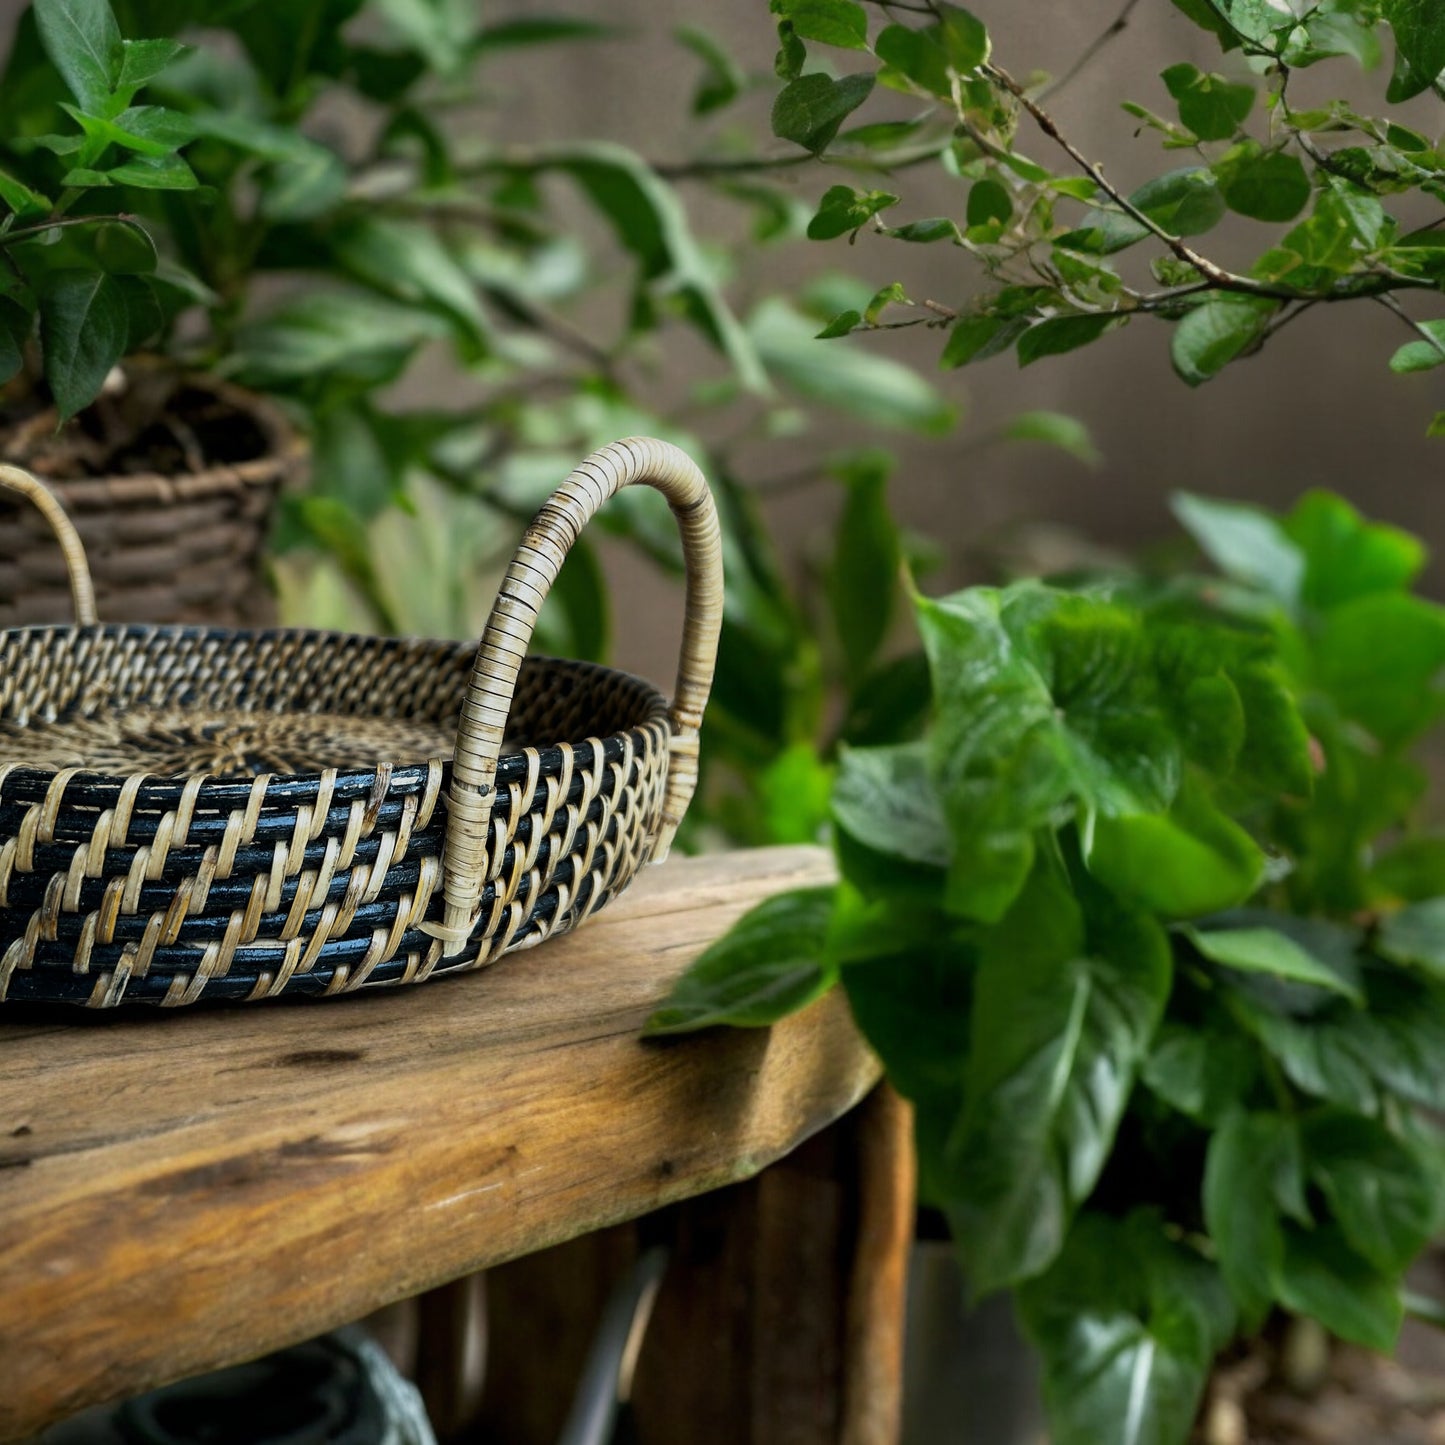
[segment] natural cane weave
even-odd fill
[[[301,467],[305,453],[296,435],[267,401],[209,379],[185,382],[176,394],[174,408],[207,418],[209,430],[248,438],[256,456],[223,464],[196,455],[196,470],[161,476],[152,471],[111,476],[48,476],[45,457],[32,460],[29,453],[42,448],[56,425],[52,411],[7,434],[0,459],[24,466],[42,476],[70,515],[86,547],[102,613],[109,621],[185,622],[227,626],[258,626],[275,622],[274,598],[261,583],[263,553],[279,490]],[[0,497],[0,628],[67,621],[67,574],[41,517],[6,497]],[[185,435],[186,429],[178,416],[170,424]],[[199,451],[192,435],[189,450]]]
[[[51,512],[72,562],[79,625],[0,631],[0,999],[179,1005],[212,998],[251,999],[413,982],[477,967],[578,925],[622,889],[643,863],[664,856],[696,783],[697,737],[715,660],[723,597],[718,519],[702,475],[684,454],[666,443],[634,438],[601,449],[570,475],[533,521],[504,580],[480,647],[290,630],[235,632],[195,628],[94,625],[86,594],[83,561],[64,517]],[[643,481],[665,493],[681,529],[689,575],[682,655],[673,704],[642,680],[599,666],[525,657],[535,619],[569,547],[600,504],[622,487]],[[0,483],[48,505],[34,479],[0,465]]]

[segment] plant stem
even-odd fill
[[[1067,71],[1044,87],[1039,93],[1040,97],[1055,95],[1076,79],[1111,41],[1127,29],[1131,15],[1140,0],[1127,0],[1122,9],[1110,25],[1091,42]]]

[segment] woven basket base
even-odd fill
[[[196,711],[171,707],[73,717],[50,723],[34,722],[23,728],[0,725],[0,762],[55,769],[76,768],[115,774],[142,772],[156,777],[204,774],[219,778],[318,772],[325,768],[368,769],[383,763],[407,765],[450,756],[454,747],[454,730],[421,720],[404,720],[296,712],[247,714]]]

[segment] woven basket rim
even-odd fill
[[[15,634],[84,638],[101,636],[139,638],[162,643],[183,638],[238,644],[274,640],[376,648],[379,652],[441,652],[463,660],[475,656],[476,644],[467,640],[377,636],[334,629],[291,627],[239,629],[193,624],[100,623],[91,625],[39,624],[0,630],[0,639]],[[549,739],[526,743],[498,760],[497,783],[507,783],[527,774],[529,754],[535,754],[540,766],[547,767],[562,747],[609,746],[668,716],[669,701],[654,683],[624,670],[596,662],[530,653],[521,663],[521,675],[542,670],[566,672],[576,676],[619,680],[637,689],[642,708],[637,721],[629,727],[580,739]],[[77,784],[102,788],[118,787],[139,776],[162,788],[180,787],[194,778],[206,779],[206,795],[223,796],[228,788],[241,797],[250,792],[256,779],[205,773],[148,773],[139,767],[123,773],[96,769],[58,768],[22,762],[0,766],[0,777],[53,778],[67,772]],[[327,772],[340,777],[374,776],[379,768],[351,765],[331,769],[269,773],[270,786],[289,789],[316,786]],[[448,769],[454,759],[450,755],[390,764],[394,776],[422,773],[437,763]]]
[[[267,442],[264,454],[241,462],[213,463],[196,472],[165,473],[150,471],[80,475],[52,474],[45,469],[43,457],[31,457],[21,452],[11,455],[0,445],[0,457],[28,468],[60,495],[69,509],[84,511],[96,506],[153,501],[191,500],[252,487],[265,487],[287,479],[310,454],[309,444],[272,399],[217,377],[186,371],[177,372],[177,389],[194,388],[207,391],[256,422]],[[15,432],[16,426],[0,427],[0,438]]]

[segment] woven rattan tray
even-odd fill
[[[82,548],[61,507],[32,476],[0,465],[0,485],[27,496],[50,520],[69,565],[78,625],[0,630],[0,1000],[67,1001],[96,1007],[339,993],[470,970],[578,925],[624,887],[643,863],[664,857],[697,781],[697,736],[713,671],[722,610],[721,554],[716,509],[700,471],[667,443],[631,438],[599,450],[568,477],[531,524],[506,575],[479,647],[296,630],[222,631],[201,628],[97,625]],[[681,530],[688,577],[683,646],[674,702],[633,676],[599,666],[525,657],[534,622],[572,542],[607,497],[638,482],[665,494]]]

